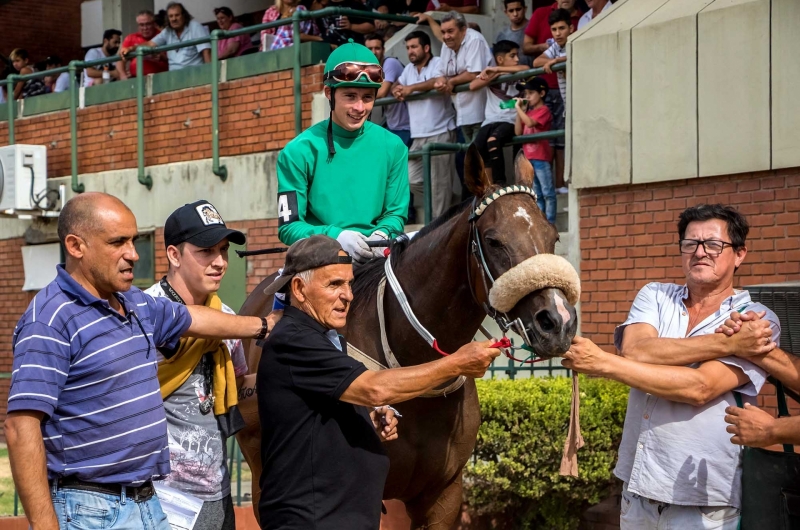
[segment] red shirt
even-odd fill
[[[550,131],[552,122],[552,116],[547,106],[544,104],[537,108],[528,110],[526,113],[535,123],[534,127],[523,126],[523,135],[527,135]],[[525,157],[529,160],[534,160],[551,161],[553,155],[549,140],[545,139],[529,143],[523,144],[523,150]],[[538,127],[536,124],[542,124]]]
[[[168,71],[168,62],[162,59],[158,59],[159,55],[147,55],[143,67],[144,75],[159,73]],[[127,35],[122,44],[122,48],[126,48],[139,45],[149,41],[139,33]],[[136,63],[136,59],[130,60],[130,72],[133,77],[137,76]]]
[[[551,13],[558,8],[558,4],[555,3],[550,6],[540,7],[534,11],[525,30],[525,34],[533,39],[534,44],[542,44],[546,43],[548,39],[552,38],[552,34],[548,20]],[[558,83],[556,74],[543,74],[541,77],[545,79],[551,89],[558,89]],[[577,15],[572,17],[573,32],[577,29],[578,23],[582,14],[576,7]]]
[[[439,0],[440,4],[443,3],[448,5],[451,7],[458,7],[479,6],[479,0]],[[430,0],[427,5],[426,11],[434,11],[438,8]]]

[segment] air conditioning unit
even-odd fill
[[[796,355],[800,355],[800,281],[758,285],[745,287],[750,293],[752,299],[770,308],[778,316],[781,323],[781,334],[780,341],[782,349]]]
[[[46,146],[16,144],[0,148],[0,213],[9,210],[37,210],[37,201],[44,205],[43,198],[46,192],[47,167],[46,160]]]

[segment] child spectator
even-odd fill
[[[269,51],[291,46],[294,40],[292,24],[277,27],[261,31],[262,51]],[[267,23],[282,19],[291,18],[295,10],[300,11],[308,11],[307,7],[296,0],[276,0],[275,5],[268,7],[262,19],[262,23]],[[301,33],[300,42],[313,41],[323,41],[318,26],[314,19],[301,20],[300,27]]]
[[[528,25],[528,20],[526,17],[526,5],[524,0],[504,0],[504,12],[509,20],[509,26],[503,28],[497,35],[496,42],[504,40],[515,42],[518,47],[519,64],[525,65],[531,68],[533,58],[523,53],[523,48],[525,32]]]
[[[514,126],[517,113],[513,107],[502,109],[501,104],[511,101],[519,93],[512,83],[489,84],[501,75],[526,70],[527,66],[519,65],[518,46],[514,41],[502,40],[494,44],[492,51],[497,66],[491,66],[483,70],[470,84],[470,90],[479,90],[488,87],[483,121],[474,141],[487,165],[487,172],[494,183],[506,183],[506,177],[503,147],[514,135]]]
[[[516,108],[517,116],[515,126],[516,135],[527,135],[545,132],[551,130],[552,116],[544,101],[548,88],[546,81],[538,76],[523,84],[517,85],[517,89],[523,93],[525,99],[517,98]],[[555,225],[556,217],[556,196],[551,169],[552,149],[547,139],[523,144],[523,153],[533,166],[535,175],[534,182],[534,187],[537,197],[537,204],[546,215],[547,221]]]
[[[47,93],[46,87],[42,79],[37,78],[25,81],[21,81],[16,83],[13,94],[8,94],[7,98],[21,99]],[[24,49],[19,48],[12,51],[9,58],[11,59],[13,68],[17,71],[18,75],[26,75],[36,72],[36,68],[30,62],[28,52]]]

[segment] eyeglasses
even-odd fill
[[[698,246],[702,244],[704,250],[707,255],[714,257],[719,256],[723,251],[726,246],[734,247],[734,245],[727,242],[716,240],[704,240],[684,239],[679,241],[680,252],[684,254],[693,254],[697,251]]]
[[[339,64],[331,71],[326,74],[326,80],[332,79],[338,82],[355,82],[363,76],[367,77],[371,81],[375,83],[382,83],[384,80],[384,72],[380,65],[374,64],[351,62],[345,62]]]

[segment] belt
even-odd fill
[[[125,495],[136,502],[141,502],[146,501],[153,497],[156,493],[152,481],[148,481],[137,487],[123,486],[119,484],[105,484],[83,481],[73,477],[66,477],[48,481],[51,487],[55,482],[58,488],[63,488],[79,490],[111,495],[121,496],[124,487]]]

